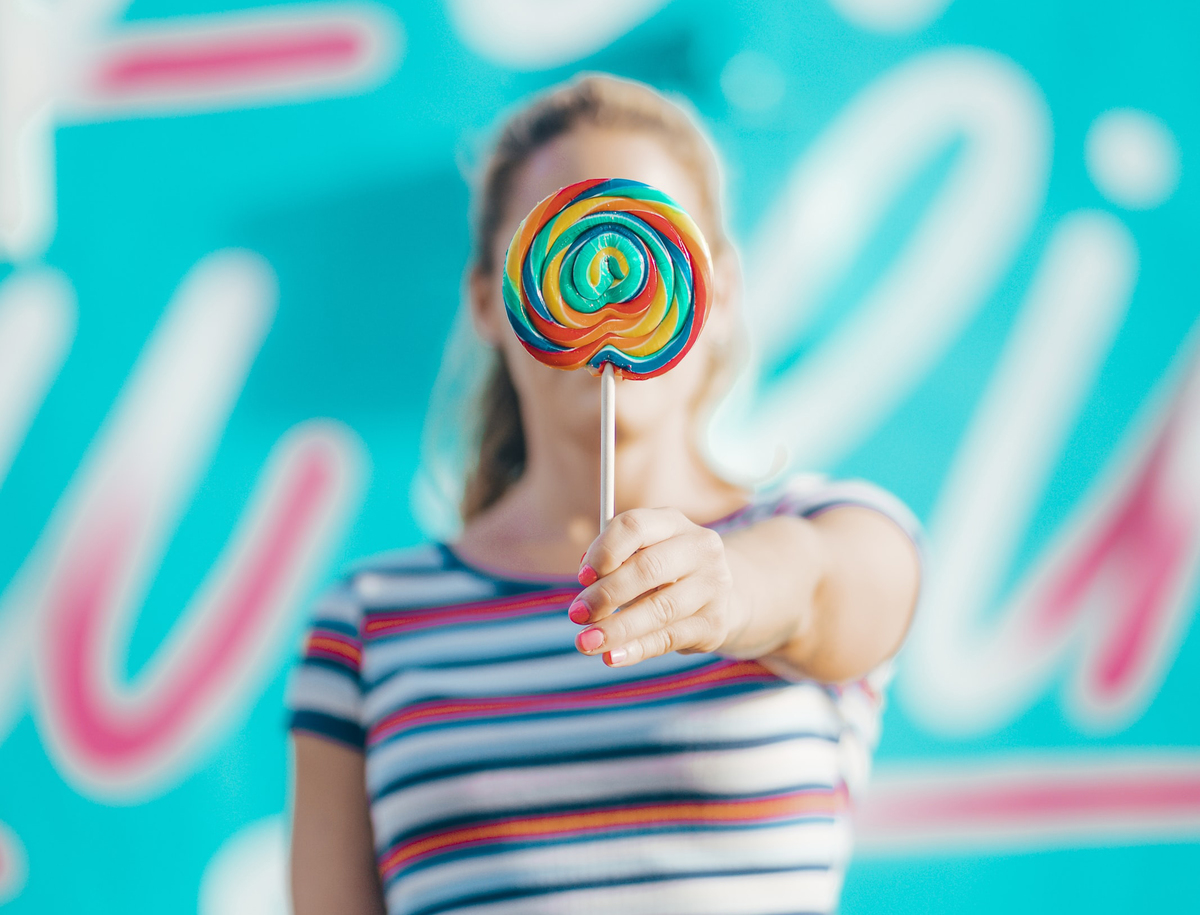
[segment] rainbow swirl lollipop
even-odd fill
[[[519,226],[507,251],[502,293],[510,323],[524,347],[541,362],[560,369],[588,368],[598,374],[608,362],[620,376],[635,379],[649,378],[668,371],[686,354],[702,330],[711,302],[711,255],[701,232],[685,211],[666,194],[648,185],[628,179],[589,179],[564,188],[542,200]]]

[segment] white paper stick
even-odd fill
[[[615,373],[611,363],[604,363],[601,375],[601,435],[600,458],[601,471],[600,490],[600,528],[602,532],[615,514]]]

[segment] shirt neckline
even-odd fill
[[[449,544],[443,541],[436,541],[435,545],[440,549],[451,565],[459,569],[484,577],[504,582],[527,584],[558,585],[570,585],[583,589],[575,576],[561,574],[524,572],[520,573],[494,567],[473,560],[467,561]]]

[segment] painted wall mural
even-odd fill
[[[1196,150],[1200,141],[1199,15],[1188,5],[966,0],[621,0],[596,8],[547,0],[318,2],[229,9],[219,0],[0,0],[0,901],[16,912],[283,912],[287,768],[281,690],[311,596],[346,559],[422,539],[410,497],[441,344],[451,332],[468,244],[464,179],[498,110],[582,68],[626,74],[687,98],[707,120],[728,163],[732,228],[743,253],[752,362],[713,425],[711,449],[733,472],[760,474],[785,464],[871,478],[898,492],[927,523],[931,564],[918,620],[900,661],[844,902],[845,912],[1178,909],[1200,866],[1200,646],[1193,622],[1200,595],[1200,245]],[[402,360],[394,341],[411,333],[438,343]]]

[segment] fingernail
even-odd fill
[[[589,586],[598,580],[598,575],[594,569],[589,565],[585,564],[580,570],[577,577],[580,584],[585,587]]]
[[[590,616],[590,610],[587,604],[581,598],[576,598],[569,607],[568,614],[570,620],[575,623],[580,624],[588,623]]]
[[[614,666],[622,664],[627,659],[627,650],[624,648],[614,648],[609,653],[609,663]]]
[[[593,628],[585,630],[578,635],[576,641],[580,649],[584,651],[593,651],[599,648],[603,643],[604,639],[604,635],[601,630]]]

